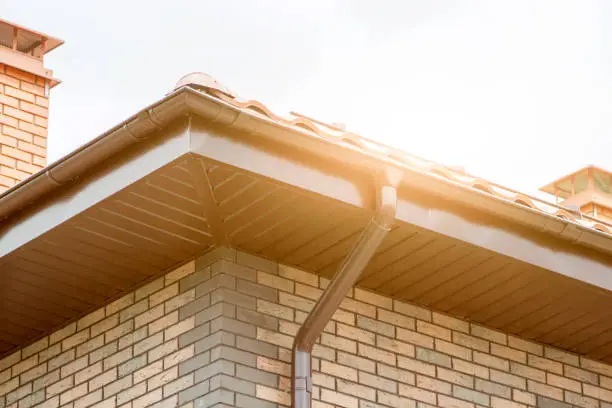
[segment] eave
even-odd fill
[[[263,115],[250,112],[202,92],[183,87],[0,197],[0,214],[5,217],[0,238],[0,273],[4,280],[0,310],[0,353],[33,340],[38,335],[83,314],[145,280],[215,246],[228,245],[329,277],[372,212],[375,175],[381,171],[395,172],[400,181],[397,228],[391,232],[358,284],[377,292],[477,321],[495,328],[609,361],[612,357],[612,324],[608,316],[612,300],[611,236],[461,184],[330,139],[319,138],[305,130],[284,126]]]

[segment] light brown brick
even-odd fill
[[[149,303],[150,307],[155,306],[179,294],[179,287],[178,283],[174,283],[154,293],[149,296]]]
[[[95,337],[100,334],[118,325],[119,323],[119,317],[116,313],[106,318],[95,324],[94,324],[89,328],[91,337]]]
[[[162,400],[162,390],[158,388],[132,401],[132,408],[141,408],[148,407],[152,405],[156,402]]]
[[[433,391],[437,393],[447,394],[451,394],[452,386],[451,384],[446,382],[442,381],[426,376],[421,375],[417,375],[416,379],[416,383],[417,387],[428,390]]]
[[[148,324],[148,329],[149,335],[162,331],[172,326],[178,322],[179,318],[179,312],[175,310],[169,314],[165,315],[158,319],[153,321]],[[160,315],[164,313],[160,312]],[[135,321],[137,321],[138,317]]]
[[[61,393],[74,386],[75,382],[74,377],[67,377],[49,386],[46,390],[46,394],[48,398]]]
[[[447,355],[428,349],[417,347],[416,350],[416,359],[428,362],[432,364],[438,365],[450,368],[452,365],[451,358]]]
[[[488,354],[490,350],[488,341],[478,338],[469,335],[461,332],[454,331],[452,335],[452,341],[457,344],[466,347],[474,349]]]
[[[60,375],[62,378],[72,374],[85,368],[88,364],[88,356],[83,356],[61,367],[60,371]]]
[[[90,339],[90,333],[88,329],[84,329],[68,337],[62,341],[62,350],[67,350],[85,342]]]
[[[279,303],[282,305],[297,309],[309,313],[313,306],[315,302],[311,300],[301,297],[296,296],[283,292],[279,292]]]
[[[162,317],[164,313],[163,308],[163,304],[162,304],[150,309],[139,315],[135,317],[135,327],[137,328],[154,321]]]
[[[512,399],[517,402],[528,405],[533,406],[537,405],[536,404],[536,397],[534,394],[527,392],[515,389],[513,389],[512,392]]]
[[[469,333],[469,323],[465,321],[458,319],[439,313],[433,312],[432,316],[433,322],[438,325],[443,326],[456,331],[467,333]]]
[[[288,376],[290,375],[290,366],[287,364],[280,361],[268,358],[261,356],[257,356],[257,368],[263,370],[267,371],[281,375]]]
[[[475,404],[468,402],[444,395],[438,395],[438,405],[443,408],[473,408]]]
[[[612,391],[601,388],[593,385],[587,384],[583,384],[583,393],[588,396],[601,400],[609,402],[612,402]]]
[[[319,286],[318,276],[313,274],[308,273],[291,267],[283,265],[279,265],[279,275],[282,277],[299,282],[315,287]]]
[[[399,356],[397,357],[398,361],[398,367],[403,368],[410,371],[421,373],[431,376],[435,376],[435,372],[436,366],[434,365],[406,357]]]
[[[378,390],[377,393],[377,401],[382,404],[393,407],[411,408],[415,408],[416,405],[414,400],[409,399],[397,396],[398,395],[391,394]]]
[[[257,283],[274,288],[280,290],[291,293],[293,293],[295,285],[293,280],[288,279],[275,275],[261,271],[257,271]]]
[[[101,361],[95,363],[88,366],[84,369],[75,374],[74,379],[75,384],[79,384],[85,381],[87,381],[98,375],[102,373],[103,369]]]
[[[432,337],[413,331],[400,328],[396,328],[396,334],[397,338],[403,341],[416,345],[428,348],[434,348],[434,340]]]
[[[580,382],[564,377],[556,375],[551,373],[547,373],[547,383],[550,385],[561,388],[571,391],[579,393],[581,392],[581,386]]]
[[[570,353],[549,347],[545,347],[544,352],[545,357],[554,360],[571,365],[578,366],[580,365],[580,360],[578,356]],[[612,373],[612,368],[611,371]]]
[[[168,313],[188,304],[193,301],[194,301],[195,297],[195,289],[191,289],[179,295],[167,300],[165,303],[165,313]]]
[[[331,375],[336,377],[345,379],[356,382],[358,381],[358,377],[356,369],[345,366],[340,365],[326,361],[321,361],[321,366],[320,368],[322,373]]]
[[[411,344],[379,335],[376,335],[376,346],[379,348],[391,351],[398,354],[413,357],[415,356],[415,347]]]
[[[474,378],[470,375],[441,367],[437,367],[437,378],[447,382],[463,386],[463,387],[474,388]]]
[[[398,380],[392,380],[383,378],[381,375],[375,375],[360,371],[358,373],[358,377],[359,383],[373,388],[382,390],[391,393],[398,393],[398,383],[399,377],[394,377]],[[332,389],[335,387],[327,387]]]
[[[472,324],[470,332],[473,336],[485,339],[496,343],[503,344],[503,345],[507,344],[507,335],[503,333],[492,330],[478,325]]]
[[[491,398],[491,407],[494,408],[525,408],[527,407],[523,404],[522,404],[493,396]]]
[[[449,341],[451,340],[451,330],[447,329],[447,328],[430,323],[418,320],[416,326],[417,331],[424,334],[434,337]],[[434,314],[434,320],[436,315]]]
[[[473,355],[473,359],[475,363],[500,370],[509,371],[509,363],[507,360],[503,359],[476,351],[474,351]]]
[[[492,395],[496,395],[504,398],[511,399],[511,388],[508,386],[478,378],[475,378],[475,389],[484,393]]]
[[[344,394],[325,389],[321,389],[321,397],[322,401],[326,402],[346,408],[358,408],[358,402],[357,398]]]
[[[436,393],[429,391],[419,388],[404,384],[399,384],[399,395],[412,399],[434,405],[436,404]]]
[[[108,357],[104,359],[103,364],[105,370],[115,366],[128,360],[132,357],[132,348],[127,348],[123,350]]]
[[[372,388],[350,382],[338,378],[336,388],[338,392],[355,397],[359,399],[364,399],[372,401],[376,401],[376,391]]]
[[[530,367],[520,364],[512,362],[511,365],[511,372],[517,375],[540,382],[546,382],[546,374],[544,371]]]
[[[373,373],[375,372],[375,363],[371,360],[363,358],[350,354],[338,351],[337,356],[337,362],[344,365],[368,372]]]
[[[564,375],[570,378],[596,385],[599,383],[599,376],[595,373],[580,369],[569,365],[564,365]],[[604,383],[611,385],[606,388],[612,388],[612,378],[602,376],[601,379],[602,386],[605,387]]]
[[[398,368],[386,365],[381,363],[377,363],[377,372],[378,376],[387,378],[392,379],[401,383],[415,385],[416,381],[416,377],[414,373]],[[411,362],[404,362],[405,365],[409,365]],[[365,373],[363,372],[359,372],[359,376]],[[421,362],[416,362],[417,365]],[[425,369],[422,371],[426,371]]]
[[[528,365],[539,369],[552,372],[561,375],[563,372],[563,367],[561,363],[551,360],[533,355],[529,354],[528,357]]]
[[[381,362],[390,365],[396,365],[396,357],[394,353],[389,352],[385,351],[359,343],[358,346],[358,355]]]
[[[555,387],[530,380],[528,380],[527,387],[528,391],[554,399],[563,400],[563,390]]]
[[[608,376],[608,377],[612,377],[612,366],[604,364],[599,362],[584,358],[580,358],[580,366],[585,369],[591,371]],[[572,364],[576,362],[570,357],[566,356],[565,355],[565,359],[569,361],[568,364]],[[557,359],[560,360],[559,355]],[[550,350],[548,353],[551,354]]]
[[[508,336],[508,346],[533,354],[540,356],[543,356],[543,346],[514,336]]]
[[[164,369],[175,365],[190,358],[194,356],[194,345],[190,345],[177,351],[166,356],[163,361],[164,365]]]
[[[571,405],[580,407],[585,408],[595,408],[599,407],[599,402],[595,399],[568,391],[565,391],[565,401]]]
[[[354,288],[354,298],[355,300],[374,305],[385,309],[392,310],[393,306],[393,302],[391,298],[380,295],[369,291],[363,290],[359,288]]]
[[[491,354],[503,358],[525,364],[527,363],[527,354],[523,351],[518,350],[508,347],[494,343],[491,343]]]
[[[131,319],[136,316],[141,314],[148,310],[148,299],[144,299],[132,305],[131,303],[127,305],[123,304],[119,304],[115,307],[122,308],[119,314],[119,322],[125,322]],[[125,303],[131,302],[131,298],[127,297],[119,300],[118,302]]]
[[[117,404],[123,404],[128,401],[132,400],[143,395],[147,392],[147,382],[141,382],[130,387],[118,393],[115,398]]]
[[[12,366],[12,376],[18,376],[22,373],[30,369],[38,364],[38,355],[32,355],[26,359],[22,360],[18,363]]]
[[[179,267],[166,274],[164,278],[165,280],[165,285],[168,285],[172,283],[176,282],[185,277],[195,272],[195,260],[190,260]]]
[[[429,310],[407,303],[395,300],[393,302],[393,310],[400,313],[426,321],[432,321],[432,312]]]
[[[345,298],[340,305],[340,308],[358,314],[368,317],[372,318],[376,318],[376,314],[377,308],[373,305],[372,305],[349,298]]]
[[[325,333],[323,333],[320,338],[321,340],[321,344],[334,348],[341,349],[347,352],[355,354],[357,353],[357,345],[355,341]]]
[[[490,403],[490,395],[483,393],[467,388],[455,385],[453,385],[453,396],[458,398],[478,404],[481,406],[488,406]]]
[[[155,376],[163,371],[163,360],[159,360],[144,367],[134,372],[133,376],[135,384],[137,383],[151,377]]]
[[[467,360],[472,360],[472,350],[440,339],[435,339],[435,348],[437,351]]]
[[[398,326],[412,330],[415,330],[415,319],[408,317],[398,313],[392,312],[391,311],[379,308],[378,311],[378,320],[397,326]]]
[[[488,379],[490,378],[489,369],[488,367],[485,367],[462,360],[461,359],[453,358],[452,361],[452,365],[453,369],[461,372],[476,376],[481,378]]]
[[[114,301],[106,306],[105,310],[107,317],[122,310],[134,303],[134,293],[132,292]],[[121,320],[124,321],[124,319]]]
[[[67,391],[63,392],[60,396],[60,404],[64,405],[86,394],[87,392],[87,384],[84,383]]]
[[[95,377],[89,381],[89,390],[94,390],[105,386],[111,383],[117,379],[117,372],[116,368],[113,368]]]
[[[374,333],[351,326],[342,324],[337,324],[337,335],[358,341],[367,344],[374,345],[376,336]]]
[[[256,396],[259,398],[281,404],[286,405],[290,405],[290,393],[285,392],[258,384],[256,387]]]

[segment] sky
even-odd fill
[[[612,169],[612,2],[581,0],[432,1],[420,0],[311,0],[307,1],[269,0],[177,0],[169,1],[147,0],[0,0],[0,17],[62,39],[66,44],[47,55],[45,63],[64,82],[52,90],[48,158],[54,161],[165,95],[182,75],[194,71],[207,72],[243,98],[260,100],[277,112],[297,112],[329,122],[343,122],[348,130],[443,164],[464,167],[469,173],[531,194],[540,186],[590,163]]]

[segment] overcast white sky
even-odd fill
[[[255,98],[282,112],[295,111],[331,122],[344,122],[348,129],[447,165],[462,165],[473,174],[531,193],[543,184],[589,163],[612,169],[612,2],[579,0],[433,1],[310,0],[306,1],[114,0],[0,0],[0,17],[66,40],[65,45],[48,55],[46,63],[64,83],[52,90],[49,146],[50,160],[55,160],[163,96],[183,74],[192,71],[206,71],[244,98]]]

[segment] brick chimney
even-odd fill
[[[49,94],[50,89],[60,82],[53,77],[52,71],[44,67],[44,58],[45,54],[61,45],[63,41],[0,19],[0,193],[42,169],[46,165]]]

